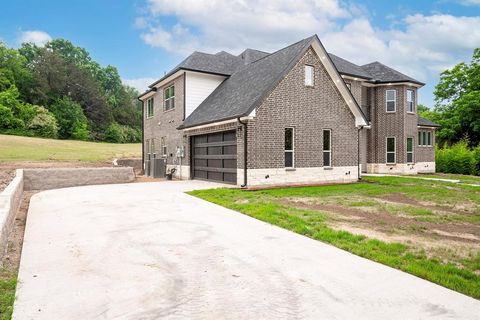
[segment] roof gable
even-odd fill
[[[336,68],[317,36],[315,35],[268,55],[240,68],[227,79],[195,109],[179,128],[186,128],[245,116],[249,115],[276,86],[300,59],[310,46],[314,49],[340,93],[355,117],[356,125],[367,125],[366,118],[357,103],[341,78]]]

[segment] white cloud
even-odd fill
[[[470,5],[480,5],[480,0],[461,0],[460,3],[461,4],[469,6]]]
[[[44,44],[49,41],[53,38],[47,33],[43,31],[37,30],[30,30],[26,31],[22,31],[18,37],[17,39],[18,43],[33,43],[40,46],[44,45]]]
[[[137,78],[135,79],[122,79],[122,82],[127,85],[136,89],[141,93],[147,90],[149,85],[156,81],[158,79],[154,78]]]
[[[397,14],[389,16],[390,26],[382,29],[373,26],[368,9],[351,1],[345,2],[338,0],[304,0],[300,1],[280,0],[147,0],[148,5],[143,14],[147,22],[141,34],[143,41],[150,46],[161,48],[182,57],[196,50],[215,53],[222,50],[238,53],[248,47],[271,52],[315,33],[319,35],[327,50],[358,64],[380,61],[406,74],[425,82],[434,83],[441,71],[463,60],[469,60],[473,51],[480,43],[480,16],[468,17],[441,14],[401,16]],[[165,23],[165,19],[177,21],[174,25]],[[480,0],[464,0],[472,4],[478,4]]]

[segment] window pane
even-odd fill
[[[422,133],[422,145],[428,145],[427,134],[426,130],[425,132],[424,130]]]
[[[323,152],[323,165],[327,167],[331,166],[331,155],[330,157],[331,153],[329,152]]]
[[[421,146],[422,144],[422,134],[419,130],[418,135],[418,145]]]
[[[395,150],[395,139],[393,138],[387,138],[387,152],[394,152]]]
[[[285,150],[293,150],[293,128],[285,128]]]
[[[387,104],[387,111],[395,111],[395,102],[393,101],[388,101]]]
[[[395,161],[395,154],[393,153],[387,153],[387,163],[394,163]]]
[[[314,69],[312,66],[305,66],[305,85],[310,86],[314,85],[313,84],[314,72],[313,73]]]
[[[285,167],[293,167],[293,152],[291,151],[286,151],[285,154]]]
[[[350,90],[351,90],[351,83],[346,83],[347,88]]]
[[[394,90],[387,90],[386,93],[387,97],[387,101],[394,101],[395,99],[395,95],[396,91]]]
[[[324,130],[323,133],[323,150],[329,151],[330,149],[331,151],[330,140],[330,130]]]
[[[431,136],[431,132],[427,132],[427,143],[430,147],[432,145]]]
[[[413,163],[413,153],[409,152],[408,154],[407,152],[407,162],[409,163]]]
[[[413,150],[413,138],[407,138],[407,152],[412,152]]]
[[[409,102],[413,102],[413,91],[411,90],[407,90],[407,101]]]

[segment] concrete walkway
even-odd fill
[[[19,320],[36,319],[133,319],[430,319],[478,319],[480,315],[480,302],[476,300],[407,274],[356,256],[330,246],[184,194],[188,190],[214,186],[205,182],[161,182],[118,185],[90,186],[47,191],[36,195],[31,199],[13,319]]]

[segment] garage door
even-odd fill
[[[193,177],[197,179],[202,179],[218,181],[236,184],[237,180],[237,155],[236,136],[235,131],[228,131],[196,136],[192,136]]]

